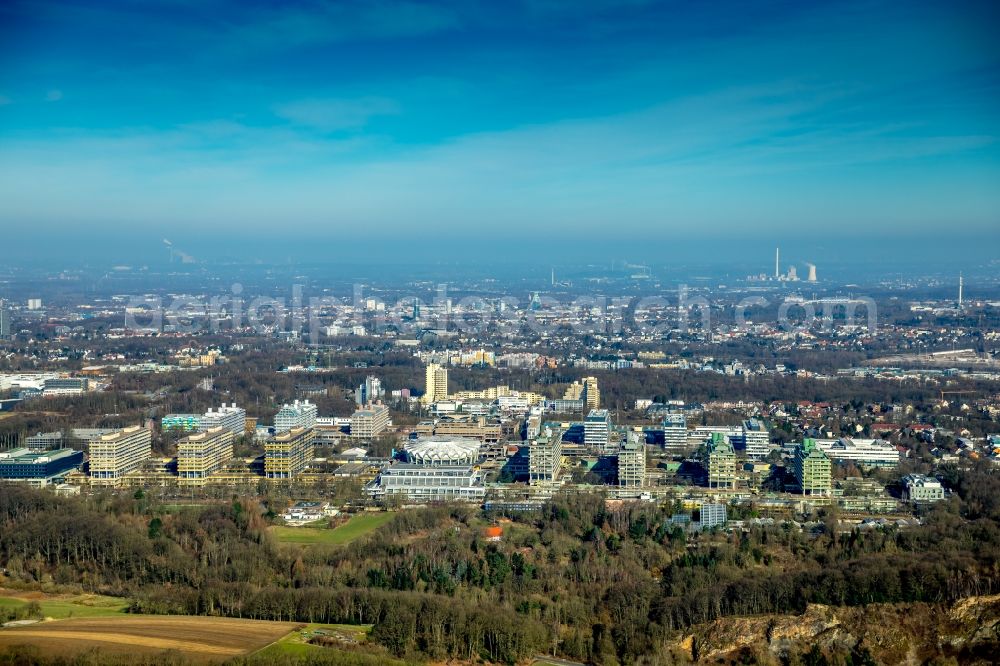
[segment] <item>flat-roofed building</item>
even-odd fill
[[[174,430],[191,431],[196,431],[200,429],[202,415],[198,414],[167,414],[160,419],[161,430],[166,431]]]
[[[227,406],[224,402],[221,407],[216,410],[210,408],[199,418],[198,430],[206,430],[223,427],[231,431],[237,437],[243,435],[246,429],[246,413],[245,409],[237,407],[234,403]]]
[[[701,505],[699,512],[699,527],[702,529],[708,529],[719,526],[724,526],[727,521],[727,512],[726,505],[722,504],[706,503]]]
[[[99,486],[116,486],[123,485],[123,477],[129,473],[140,469],[145,461],[151,457],[152,451],[151,445],[152,435],[150,430],[137,426],[133,426],[101,435],[89,441],[89,472],[91,484]]]
[[[21,482],[36,486],[44,486],[55,483],[60,483],[67,473],[81,466],[83,462],[83,452],[67,448],[55,450],[39,451],[26,448],[9,449],[0,452],[0,480]]]
[[[903,499],[916,503],[931,502],[939,501],[944,499],[944,489],[941,483],[937,478],[920,474],[910,474],[902,477],[903,489]]]
[[[707,443],[717,435],[721,435],[727,439],[733,448],[734,452],[741,446],[742,440],[742,426],[698,426],[688,432],[688,446],[693,446],[697,447]]]
[[[596,377],[585,377],[580,380],[574,382],[568,386],[564,393],[563,400],[568,401],[582,400],[583,404],[587,409],[592,410],[599,409],[601,396]]]
[[[69,377],[63,378],[45,379],[42,394],[47,397],[61,395],[71,395],[84,393],[88,390],[89,380],[83,377]]]
[[[446,400],[448,397],[448,369],[438,364],[431,363],[426,366],[425,375],[425,392],[420,401],[425,405],[429,405],[440,400]]]
[[[376,500],[384,500],[390,497],[398,497],[404,501],[415,502],[457,501],[482,502],[485,497],[485,488],[479,466],[458,464],[430,465],[415,463],[396,463],[383,469],[374,480],[365,488],[369,495]]]
[[[432,434],[443,437],[451,437],[476,439],[483,443],[498,443],[503,437],[500,421],[490,420],[485,417],[446,417],[438,420],[421,422],[416,428],[417,434],[426,435]]]
[[[585,409],[585,401],[582,398],[578,399],[557,399],[545,401],[545,407],[547,411],[564,414],[571,414],[581,412]]]
[[[608,409],[592,409],[585,418],[584,425],[584,444],[586,448],[594,452],[601,453],[607,453],[610,440],[611,429],[611,425],[609,413]]]
[[[61,448],[65,440],[63,431],[54,431],[52,432],[40,432],[25,438],[24,443],[29,449],[40,450],[48,450]]]
[[[350,437],[357,439],[373,439],[387,430],[390,424],[389,409],[385,404],[374,403],[362,408],[355,410],[350,419]]]
[[[210,476],[223,468],[224,464],[233,457],[233,433],[223,426],[185,437],[177,442],[177,472],[179,485],[197,486],[204,485]]]
[[[618,485],[622,487],[641,487],[645,485],[646,455],[643,433],[629,432],[624,442],[621,443],[618,454]]]
[[[364,407],[369,404],[381,400],[385,393],[381,380],[374,376],[369,375],[363,383],[359,385],[355,392],[355,399],[358,407]]]
[[[663,419],[664,443],[664,449],[676,451],[686,449],[688,445],[687,436],[688,438],[687,420],[685,415],[681,413],[667,413]]]
[[[832,492],[832,474],[830,458],[816,444],[815,440],[807,438],[796,450],[793,460],[793,470],[799,490],[803,495],[811,495],[830,496]]]
[[[11,316],[4,300],[0,299],[0,340],[10,340],[12,336]]]
[[[314,432],[312,428],[300,428],[296,427],[276,435],[265,442],[264,475],[270,479],[290,479],[303,472],[308,466],[314,456],[313,436]]]
[[[528,477],[530,485],[537,485],[556,481],[560,472],[561,462],[561,432],[553,433],[549,428],[544,433],[531,442],[528,451]]]
[[[815,440],[816,446],[822,450],[832,460],[838,462],[853,462],[861,466],[876,467],[896,467],[899,462],[899,451],[889,442],[879,439],[856,439],[844,437],[839,439]]]
[[[742,447],[744,448],[747,458],[751,460],[762,460],[768,456],[771,451],[770,434],[766,425],[760,419],[749,419],[743,422],[742,431]]]

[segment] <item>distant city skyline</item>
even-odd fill
[[[806,246],[797,263],[842,260],[843,243],[878,243],[859,256],[876,257],[948,237],[925,252],[986,261],[1000,244],[1000,47],[994,35],[1000,12],[991,2],[676,3],[528,2],[505,4],[384,2],[232,3],[11,2],[0,7],[0,224],[13,252],[46,241],[57,255],[89,250],[113,257],[171,238],[193,256],[225,256],[219,247],[197,248],[199,240],[285,254],[300,237],[305,258],[358,243],[373,255],[389,239],[390,261],[417,250],[437,259],[441,248],[473,254],[495,240],[514,258],[538,242],[568,241],[574,259],[589,259],[587,243],[621,252],[636,243],[638,260],[658,256],[650,243],[721,241],[761,252],[761,273],[777,244]]]

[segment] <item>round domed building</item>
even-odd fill
[[[479,461],[480,442],[478,440],[456,437],[421,437],[405,447],[405,452],[408,463],[431,466],[474,465]]]
[[[383,468],[375,479],[366,486],[367,493],[376,500],[384,500],[392,496],[411,503],[447,501],[483,502],[486,491],[482,472],[479,467],[480,441],[458,437],[432,437],[421,438],[408,444],[404,449],[406,462],[396,461]]]

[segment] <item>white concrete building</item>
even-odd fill
[[[638,432],[629,432],[627,438],[620,446],[618,454],[618,485],[624,487],[642,487],[645,483],[646,459],[643,434]]]
[[[231,432],[237,437],[244,434],[246,427],[246,411],[242,408],[238,408],[235,404],[227,405],[223,403],[221,407],[216,410],[209,408],[200,418],[197,426],[199,431],[205,431],[220,428],[225,428]]]
[[[663,420],[664,442],[664,448],[668,450],[682,450],[687,448],[688,443],[687,439],[688,433],[686,416],[684,414],[675,413],[665,415]]]
[[[903,499],[916,503],[940,501],[944,499],[944,488],[938,479],[929,476],[918,474],[910,474],[902,477],[903,487]]]
[[[529,485],[537,485],[557,481],[561,465],[561,433],[553,433],[548,428],[544,434],[531,441],[529,448]]]
[[[294,403],[283,405],[275,417],[274,425],[276,433],[286,432],[294,428],[312,429],[316,424],[317,414],[317,406],[307,400],[301,401],[295,399]]]
[[[737,448],[744,448],[747,459],[754,460],[762,460],[768,456],[772,450],[769,431],[765,424],[758,419],[749,419],[744,422],[742,428],[742,441],[737,444]]]
[[[593,451],[603,453],[607,452],[610,440],[611,426],[609,413],[607,409],[593,409],[587,415],[584,422],[584,444],[587,449]]]
[[[836,440],[828,439],[815,439],[816,446],[824,452],[834,462],[853,462],[859,465],[875,467],[896,467],[899,462],[899,451],[889,442],[879,439],[854,439],[844,437]]]
[[[397,497],[406,502],[463,501],[482,502],[485,496],[485,488],[481,471],[478,465],[480,445],[479,441],[460,438],[442,438],[430,437],[421,439],[406,447],[407,462],[389,465],[381,471],[376,479],[366,486],[366,492],[375,499],[384,500],[390,497]]]
[[[363,408],[355,410],[350,419],[350,434],[353,439],[373,439],[387,430],[390,424],[389,410],[387,406],[379,403],[375,403]]]

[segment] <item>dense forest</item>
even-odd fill
[[[825,513],[803,531],[788,523],[727,532],[687,533],[667,520],[676,507],[639,503],[612,504],[599,495],[557,496],[541,513],[511,515],[501,543],[485,541],[482,528],[498,518],[467,506],[444,506],[404,511],[368,538],[343,546],[289,546],[276,543],[268,531],[270,508],[266,500],[236,498],[217,505],[169,512],[147,495],[58,498],[43,492],[7,485],[0,494],[0,565],[7,569],[7,585],[63,587],[129,597],[132,612],[200,614],[325,623],[374,623],[372,638],[397,656],[413,659],[457,659],[512,663],[541,652],[592,663],[662,663],[671,641],[696,624],[732,616],[765,613],[801,613],[812,603],[852,607],[879,602],[919,602],[946,604],[965,597],[1000,592],[1000,477],[986,468],[948,471],[954,498],[926,512],[922,527],[840,531],[834,513]]]

